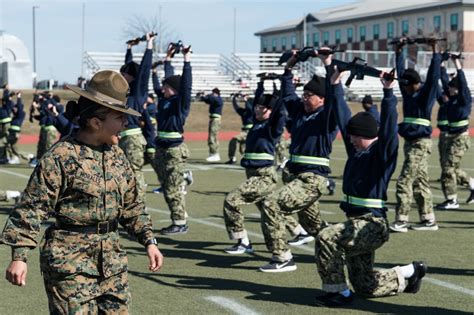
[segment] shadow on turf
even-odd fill
[[[250,300],[261,300],[261,301],[308,306],[313,306],[314,296],[324,294],[324,292],[318,289],[306,288],[284,287],[232,279],[213,278],[207,277],[179,275],[165,274],[155,274],[129,271],[130,274],[152,281],[165,286],[188,289],[226,291],[236,291],[247,292],[250,294],[246,298]],[[407,305],[390,304],[382,302],[385,298],[372,299],[356,298],[353,305],[344,308],[349,309],[377,313],[412,314],[418,313],[433,314],[454,314],[455,311],[437,307],[430,307]],[[470,314],[472,313],[456,311],[455,314]],[[171,282],[166,281],[165,279],[171,280]]]
[[[2,205],[0,208],[0,214],[4,214],[9,215],[13,208],[14,207],[12,203],[10,206],[6,205]]]

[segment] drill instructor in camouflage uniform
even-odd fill
[[[413,69],[405,69],[402,48],[407,42],[401,39],[396,48],[396,64],[397,76],[405,80],[399,82],[403,100],[403,120],[399,127],[399,135],[405,139],[404,150],[405,160],[399,176],[397,180],[396,191],[397,204],[395,221],[390,225],[390,230],[394,232],[407,232],[409,227],[414,230],[434,231],[438,230],[432,203],[432,192],[430,187],[428,171],[428,160],[432,150],[432,142],[431,138],[432,130],[430,118],[433,106],[437,96],[439,87],[441,55],[437,51],[437,41],[430,41],[433,55],[424,84],[422,86],[419,74]],[[413,199],[415,200],[419,212],[420,223],[409,226],[408,221]]]
[[[326,87],[329,83],[329,78],[314,76],[304,87],[303,100],[297,96],[293,85],[291,68],[297,60],[293,55],[288,61],[281,79],[281,94],[292,122],[290,154],[290,159],[287,164],[289,175],[284,186],[266,197],[263,202],[262,209],[262,228],[267,248],[272,254],[271,261],[259,269],[263,272],[283,272],[297,270],[287,243],[283,216],[298,213],[298,221],[310,235],[315,236],[319,233],[323,223],[320,216],[319,205],[318,201],[323,193],[327,193],[327,176],[330,171],[329,164],[329,156],[332,149],[332,145],[337,133],[337,125],[334,117],[327,108],[328,105],[325,98]],[[330,59],[326,56],[321,56],[325,65],[329,67]]]
[[[192,70],[190,62],[191,56],[191,51],[190,46],[180,49],[184,57],[184,63],[182,71],[182,75],[167,75],[171,70],[171,59],[175,52],[174,46],[170,44],[164,64],[165,68],[165,77],[161,90],[158,94],[159,99],[157,113],[157,136],[155,140],[156,148],[155,163],[165,200],[169,207],[172,224],[165,228],[161,229],[161,233],[166,235],[175,234],[183,234],[188,231],[187,220],[186,222],[187,214],[185,208],[185,197],[181,188],[185,180],[183,175],[187,158],[189,157],[189,150],[184,141],[183,135],[185,122],[189,114],[191,101],[192,79]]]
[[[382,79],[384,97],[381,103],[381,118],[380,127],[378,131],[376,119],[368,112],[360,112],[351,118],[351,112],[344,98],[344,92],[340,82],[341,76],[336,66],[331,79],[331,90],[328,96],[342,134],[348,156],[343,175],[343,189],[344,196],[340,206],[348,218],[345,222],[328,226],[320,232],[316,240],[316,260],[318,269],[326,294],[316,297],[316,305],[330,307],[344,306],[353,302],[353,293],[349,290],[344,271],[344,265],[347,266],[350,281],[356,293],[363,296],[376,297],[393,295],[399,292],[416,293],[419,289],[427,268],[423,262],[415,262],[409,265],[377,270],[373,269],[375,250],[382,246],[389,239],[389,231],[386,213],[387,209],[384,204],[387,199],[387,188],[396,166],[398,147],[396,98],[393,93],[393,80],[387,81]]]
[[[96,73],[84,90],[72,86],[68,87],[80,96],[76,106],[79,119],[79,130],[74,135],[65,137],[47,152],[36,167],[20,200],[10,215],[0,238],[0,242],[12,247],[12,261],[6,271],[6,279],[14,285],[24,286],[26,282],[28,252],[36,247],[41,223],[53,216],[56,222],[47,228],[40,245],[40,265],[48,298],[50,312],[54,314],[67,314],[128,313],[130,298],[127,276],[127,255],[119,243],[118,223],[132,236],[136,237],[139,243],[146,247],[150,271],[157,271],[162,265],[163,257],[157,247],[153,232],[151,219],[139,194],[133,170],[125,154],[118,146],[118,135],[127,122],[126,115],[141,115],[126,106],[127,82],[119,73],[106,70]]]
[[[436,207],[443,210],[459,208],[457,192],[457,183],[470,189],[470,194],[466,203],[474,203],[474,178],[468,176],[461,168],[461,162],[465,152],[470,148],[469,123],[469,117],[472,107],[472,98],[460,60],[453,55],[452,59],[457,69],[457,75],[448,84],[449,100],[446,105],[446,115],[448,123],[448,130],[446,146],[447,156],[443,161],[441,183],[446,200]]]
[[[142,169],[145,162],[144,151],[145,153],[146,140],[142,132],[139,118],[143,116],[144,109],[142,105],[146,102],[148,95],[148,87],[152,62],[152,53],[154,37],[151,33],[146,33],[147,47],[139,65],[133,61],[132,48],[132,44],[128,44],[125,60],[125,64],[121,67],[120,71],[130,85],[130,91],[127,100],[127,106],[142,114],[138,117],[129,114],[127,118],[128,122],[125,130],[120,133],[120,140],[119,145],[123,150],[130,162],[134,171],[136,177],[141,199],[144,199],[146,191],[144,175]],[[150,120],[144,119],[145,124],[151,124]]]

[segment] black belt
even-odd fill
[[[72,225],[56,223],[58,229],[81,233],[90,234],[98,234],[100,235],[109,233],[114,232],[118,230],[118,219],[112,219],[114,220],[98,222],[96,225],[87,225],[83,226],[79,225]]]

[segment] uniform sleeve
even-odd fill
[[[148,94],[148,88],[151,69],[152,61],[152,50],[150,49],[146,49],[140,64],[136,80],[137,80],[136,84],[136,88],[138,89],[136,96],[142,96],[146,94]]]
[[[470,90],[463,70],[458,70],[457,74],[458,80],[458,88],[460,100],[460,105],[463,106],[468,105],[472,103],[472,99]]]
[[[174,75],[174,67],[171,63],[171,61],[165,61],[164,64],[164,69],[165,79]]]
[[[378,135],[378,140],[380,144],[380,150],[382,150],[381,154],[384,162],[388,163],[391,159],[396,159],[398,150],[398,127],[397,122],[398,116],[396,107],[397,103],[397,99],[393,93],[393,89],[383,89],[384,96],[381,103],[381,121],[379,130]]]
[[[405,61],[403,56],[402,53],[396,53],[396,67],[397,77],[401,79],[405,71],[404,63]],[[399,80],[399,85],[402,96],[405,96],[406,94],[404,87],[400,82]]]
[[[58,198],[61,189],[64,185],[62,177],[62,168],[59,162],[50,155],[46,155],[40,162],[33,172],[19,202],[15,207],[8,218],[0,239],[0,243],[7,245],[12,247],[12,260],[21,260],[26,261],[29,249],[34,249],[37,245],[37,241],[42,222],[48,219],[50,213],[54,211]]]
[[[353,146],[350,142],[350,138],[347,132],[347,127],[348,123],[351,118],[351,112],[344,98],[344,91],[340,83],[330,87],[329,99],[327,101],[331,104],[332,110],[330,109],[334,113],[335,119],[340,130],[343,138],[348,156],[353,155],[355,151]]]
[[[123,155],[125,168],[124,175],[127,181],[128,185],[123,197],[124,208],[119,219],[119,222],[132,237],[136,237],[140,244],[145,245],[147,241],[154,237],[151,218],[149,214],[146,211],[144,201],[139,197],[137,184],[135,176],[128,161]]]
[[[128,48],[126,52],[125,59],[125,64],[127,64],[133,61],[133,56],[131,48]]]

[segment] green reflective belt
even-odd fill
[[[210,114],[210,118],[214,118],[219,119],[222,117],[220,116],[222,115],[218,114],[213,113],[215,114]]]
[[[22,130],[21,129],[21,127],[16,125],[11,125],[9,128],[9,130],[18,131]]]
[[[242,128],[242,129],[247,130],[251,129],[253,126],[253,124],[245,124],[247,125],[243,125]]]
[[[469,125],[469,120],[463,120],[455,122],[450,122],[449,125],[449,127],[461,127]]]
[[[253,160],[274,160],[274,156],[270,154],[264,153],[244,153],[243,159]]]
[[[142,132],[143,131],[139,128],[131,128],[133,129],[128,129],[120,132],[119,136],[124,137],[134,135],[141,134]]]
[[[182,135],[178,132],[170,132],[158,131],[158,136],[159,138],[168,139],[177,139],[182,138]]]
[[[291,155],[290,157],[290,161],[294,163],[307,164],[319,165],[324,166],[328,166],[329,168],[330,161],[329,159],[320,157],[309,156],[295,155]]]
[[[55,129],[54,125],[41,125],[41,129],[44,130],[51,130]]]
[[[155,148],[147,148],[146,151],[148,153],[152,153],[156,152]]]
[[[12,121],[12,118],[11,117],[7,117],[7,118],[0,119],[0,123],[8,123]]]
[[[414,124],[426,126],[430,126],[431,124],[431,122],[429,120],[421,118],[417,118],[405,117],[403,120],[404,123]]]
[[[380,199],[376,199],[360,198],[352,196],[345,195],[344,197],[344,201],[352,205],[360,206],[370,208],[383,208],[384,206],[384,201]]]
[[[447,126],[449,123],[449,121],[447,120],[438,120],[437,123],[438,126]]]

